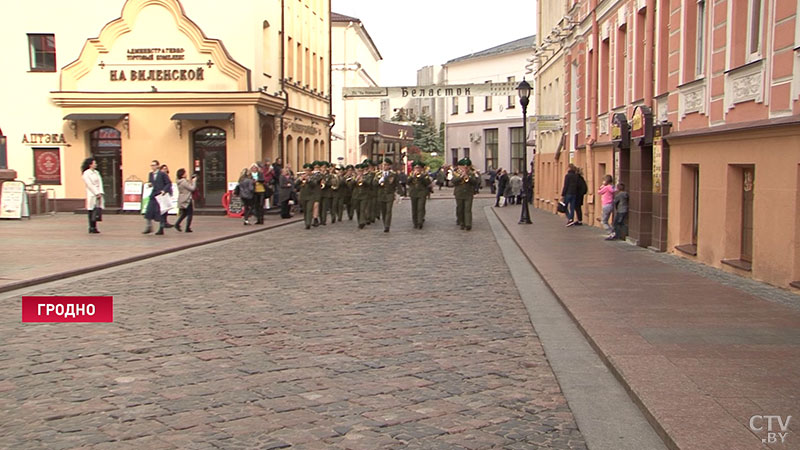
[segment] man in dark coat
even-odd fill
[[[166,173],[160,170],[161,164],[156,160],[151,161],[151,172],[148,176],[148,182],[152,187],[145,215],[146,223],[146,227],[142,234],[148,234],[152,232],[152,221],[155,220],[159,221],[159,230],[154,234],[159,235],[163,235],[166,222],[167,211],[161,211],[158,204],[157,196],[163,193],[172,195],[172,185],[171,181]]]
[[[573,226],[575,223],[574,219],[577,202],[578,186],[578,177],[576,171],[576,166],[569,164],[569,168],[564,180],[562,191],[562,196],[567,207],[566,217],[567,215],[567,227]]]
[[[576,173],[578,181],[578,186],[576,200],[576,206],[577,220],[575,225],[582,225],[582,220],[583,216],[582,211],[582,206],[584,201],[584,197],[588,192],[588,187],[582,173],[581,169],[577,167]]]
[[[495,206],[497,207],[501,206],[499,203],[500,198],[504,196],[505,190],[509,182],[509,178],[506,172],[501,168],[499,168],[496,173],[497,183],[498,184],[496,194],[496,202]]]

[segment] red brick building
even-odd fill
[[[567,12],[551,36],[551,43],[539,45],[564,54],[564,140],[556,164],[537,161],[537,178],[561,179],[568,160],[583,168],[591,191],[586,200],[591,224],[600,214],[601,206],[593,194],[606,173],[626,184],[630,193],[629,239],[638,245],[676,253],[710,265],[786,287],[800,280],[800,19],[800,0],[629,0],[623,1],[565,0]],[[534,196],[541,199],[560,195],[560,187],[545,186]]]

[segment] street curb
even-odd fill
[[[503,226],[511,238],[534,269],[542,279],[545,285],[561,305],[564,310],[572,320],[575,325],[609,370],[624,388],[633,402],[639,409],[658,435],[669,449],[674,450],[680,450],[680,448],[669,435],[646,406],[642,400],[629,384],[623,375],[614,365],[594,340],[588,333],[577,318],[541,272],[529,255],[524,251],[520,243],[505,223],[499,216],[492,206],[491,209],[497,219]]]
[[[121,259],[109,262],[30,279],[8,284],[0,287],[0,293],[3,293],[27,287],[68,278],[92,272],[140,261],[192,248],[219,242],[226,240],[245,236],[256,233],[262,232],[300,222],[303,220],[298,218],[279,222],[266,227],[261,227],[229,235],[217,237],[202,241],[191,243]]]

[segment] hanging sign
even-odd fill
[[[652,145],[653,141],[653,118],[651,108],[644,106],[637,106],[634,110],[630,125],[630,139],[638,139],[638,145]]]
[[[663,179],[663,144],[660,127],[657,127],[653,139],[653,168],[652,172],[653,180],[653,193],[662,193],[663,189],[662,185]]]
[[[626,149],[630,148],[630,128],[624,113],[615,113],[612,117],[610,132],[611,141],[618,147],[622,149]]]

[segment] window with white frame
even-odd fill
[[[761,23],[763,8],[762,0],[749,0],[748,19],[748,31],[747,48],[748,62],[758,59],[760,55],[761,37],[762,32],[761,27]]]
[[[705,28],[706,18],[706,4],[705,0],[697,0],[697,26],[696,30],[697,35],[696,44],[695,76],[698,77],[702,75],[704,71],[704,59],[705,53],[704,49],[706,38]]]
[[[515,107],[515,105],[516,99],[514,95],[509,95],[507,98],[507,109],[511,109]],[[515,82],[515,78],[514,76],[510,76],[506,78],[508,82]]]
[[[451,101],[452,109],[451,114],[455,115],[458,114],[459,106],[459,98],[457,97],[452,97]]]

